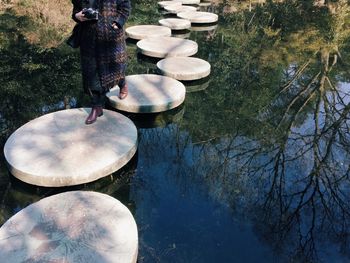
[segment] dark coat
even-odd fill
[[[94,83],[91,83],[92,75],[92,69],[96,72],[102,88],[106,91],[118,84],[120,80],[125,78],[125,71],[127,58],[125,38],[123,27],[129,15],[131,6],[129,0],[98,0],[99,18],[97,22],[80,22],[75,18],[75,14],[79,12],[89,4],[89,0],[72,0],[73,6],[73,12],[72,16],[74,20],[82,25],[82,31],[80,48],[82,59],[82,70],[84,89],[89,90]],[[111,26],[114,21],[120,29],[115,29]]]

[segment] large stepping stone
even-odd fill
[[[186,91],[185,86],[180,82],[172,78],[164,76],[149,74],[143,74],[139,75],[126,76],[126,80],[129,90],[129,94],[125,99],[121,100],[118,97],[119,91],[119,87],[113,88],[107,95],[111,106],[119,110],[134,113],[151,113],[167,111],[176,107],[183,103]]]
[[[190,21],[192,22],[190,23],[214,23],[218,21],[218,15],[208,12],[181,12],[176,15],[180,18],[186,19]]]
[[[137,148],[137,130],[131,120],[121,114],[112,111],[104,110],[104,114],[93,124],[87,126],[84,122],[90,111],[86,108],[59,111],[48,114],[33,120],[16,130],[8,139],[4,148],[5,157],[8,163],[10,171],[17,178],[27,183],[40,186],[57,187],[75,185],[91,182],[115,172],[126,164],[133,156]]]
[[[171,58],[166,58],[158,62],[157,66],[164,75],[174,78],[178,80],[182,80],[187,81],[200,79],[206,77],[210,74],[211,66],[207,61],[198,58],[190,57],[169,57]]]
[[[191,27],[191,23],[189,20],[174,18],[165,18],[167,19],[163,19],[159,20],[159,24],[163,26],[165,26],[171,29],[172,30],[183,30],[188,29]]]
[[[198,49],[198,44],[191,40],[183,39],[172,37],[153,37],[151,38],[144,39],[137,42],[137,47],[141,53],[147,56],[160,58],[180,56],[191,56],[197,53]]]
[[[166,6],[172,5],[175,6],[181,6],[182,4],[182,2],[180,1],[161,1],[157,3],[159,4],[158,5],[163,8]]]
[[[177,14],[181,12],[194,12],[198,9],[196,7],[190,6],[179,6],[169,5],[164,7],[165,10],[172,14]]]
[[[171,29],[167,27],[163,26],[155,25],[136,25],[138,26],[134,26],[126,28],[126,33],[128,37],[134,39],[139,40],[150,37],[163,36],[171,36]]]
[[[136,263],[138,251],[138,236],[136,223],[130,211],[119,201],[105,194],[85,191],[72,191],[45,198],[23,209],[8,220],[0,229],[0,257],[3,262],[17,263],[22,262],[73,262],[78,263],[113,262]]]

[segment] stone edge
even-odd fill
[[[162,60],[157,63],[157,68],[161,71],[163,75],[174,78],[174,79],[186,81],[197,80],[204,78],[210,75],[211,71],[211,64],[204,60],[203,61],[209,64],[209,69],[204,72],[198,73],[197,72],[195,77],[192,77],[192,74],[185,74],[181,73],[182,76],[178,76],[178,74],[169,72],[159,67],[159,64]]]
[[[139,45],[143,44],[139,42],[143,41],[141,40],[136,43],[136,44],[138,51],[139,52],[144,55],[151,57],[161,58],[172,57],[179,57],[183,56],[184,57],[188,57],[194,55],[198,52],[198,44],[195,42],[191,40],[186,40],[195,43],[195,47],[194,50],[189,50],[191,51],[184,52],[181,54],[175,54],[175,55],[170,52],[171,53],[165,53],[154,51],[145,50],[141,47]]]

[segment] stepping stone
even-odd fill
[[[75,185],[91,182],[108,175],[123,167],[133,156],[137,148],[137,130],[131,120],[121,114],[112,111],[104,110],[104,114],[93,124],[87,126],[84,122],[91,109],[82,108],[59,111],[42,116],[27,123],[14,132],[8,139],[4,148],[4,153],[11,173],[19,179],[27,183],[40,186],[57,187]]]
[[[171,58],[166,58],[158,62],[157,65],[158,69],[161,71],[163,75],[171,77],[178,80],[182,80],[186,81],[193,80],[197,80],[206,77],[210,74],[211,66],[207,61],[198,58],[190,57],[169,57]]]
[[[181,1],[183,5],[196,5],[200,3],[200,0],[178,0]]]
[[[172,37],[154,37],[141,40],[136,44],[139,49],[141,53],[147,56],[160,58],[180,56],[191,56],[197,53],[198,49],[198,44],[191,40],[183,39]]]
[[[191,26],[191,22],[188,20],[176,18],[165,18],[167,19],[163,19],[159,20],[159,24],[163,26],[165,26],[173,30],[182,30],[189,29]]]
[[[45,198],[23,209],[8,220],[0,229],[0,257],[7,262],[117,262],[136,263],[138,251],[138,236],[136,223],[130,211],[119,201],[105,194],[86,191],[73,191],[59,194]]]
[[[129,27],[125,30],[128,37],[134,39],[139,40],[150,37],[163,36],[171,36],[171,29],[167,27],[163,26],[153,25],[139,25],[135,26]]]
[[[181,6],[182,4],[182,2],[180,1],[160,1],[159,3],[158,1],[158,5],[163,8],[166,6],[172,5],[173,6]]]
[[[203,26],[196,26],[192,25],[191,27],[191,31],[199,32],[208,31],[212,31],[216,29],[217,29],[218,25],[216,24],[217,25]]]
[[[175,6],[171,5],[169,6],[165,6],[164,9],[170,13],[172,14],[176,14],[182,12],[190,12],[188,11],[194,12],[198,9],[197,8],[192,6]]]
[[[179,12],[181,13],[177,13],[177,16],[181,18],[186,19],[191,21],[191,23],[214,23],[218,21],[218,15],[208,12]]]
[[[119,90],[118,86],[112,89],[107,95],[111,106],[119,110],[134,113],[150,113],[166,111],[175,108],[184,102],[186,90],[185,87],[181,82],[169,77],[151,74],[142,74],[140,75],[132,75],[126,77],[126,82],[128,83],[129,93],[125,99],[121,100],[118,98]]]

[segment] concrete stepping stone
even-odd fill
[[[163,8],[166,6],[172,5],[175,6],[181,6],[182,4],[182,2],[180,1],[161,1],[157,3],[159,4],[158,5]]]
[[[138,48],[141,53],[147,56],[160,58],[180,56],[191,56],[197,53],[198,49],[198,44],[191,40],[184,39],[172,37],[151,37],[153,38],[148,38],[141,40],[136,44]]]
[[[162,72],[163,75],[171,77],[178,80],[190,81],[191,80],[197,80],[206,77],[210,74],[211,66],[207,61],[198,58],[190,57],[169,57],[171,58],[166,58],[158,62],[157,65],[158,69]]]
[[[91,109],[81,108],[59,111],[45,115],[31,121],[16,130],[8,139],[4,148],[4,153],[11,173],[19,179],[27,183],[40,186],[57,187],[75,185],[91,182],[108,175],[122,168],[133,156],[137,148],[137,130],[131,120],[121,114],[104,109],[104,114],[93,124],[87,126],[84,122]]]
[[[194,12],[198,9],[197,8],[192,6],[177,6],[169,5],[164,7],[165,10],[172,14],[177,14],[181,12],[190,12],[188,11]]]
[[[165,18],[167,19],[163,19],[159,20],[159,24],[163,26],[165,26],[171,29],[172,30],[183,30],[188,29],[191,27],[191,23],[189,20],[176,18]]]
[[[119,201],[105,194],[86,191],[73,191],[59,194],[45,198],[23,209],[8,220],[0,229],[0,257],[7,262],[75,262],[79,263],[106,262],[113,262],[136,263],[138,251],[138,236],[136,223],[130,211]]]
[[[176,15],[180,18],[186,19],[191,21],[191,23],[214,23],[218,21],[218,15],[208,12],[181,12]]]
[[[135,26],[127,27],[125,31],[128,37],[134,39],[139,40],[150,37],[163,36],[171,36],[171,29],[167,27],[163,26],[155,25],[139,25]]]
[[[126,77],[126,82],[128,83],[129,93],[125,99],[121,100],[118,98],[119,90],[118,86],[112,89],[107,95],[111,106],[119,110],[134,113],[150,113],[167,111],[176,107],[183,103],[186,91],[185,87],[181,82],[169,77],[151,74],[142,74],[140,75],[132,75]]]

